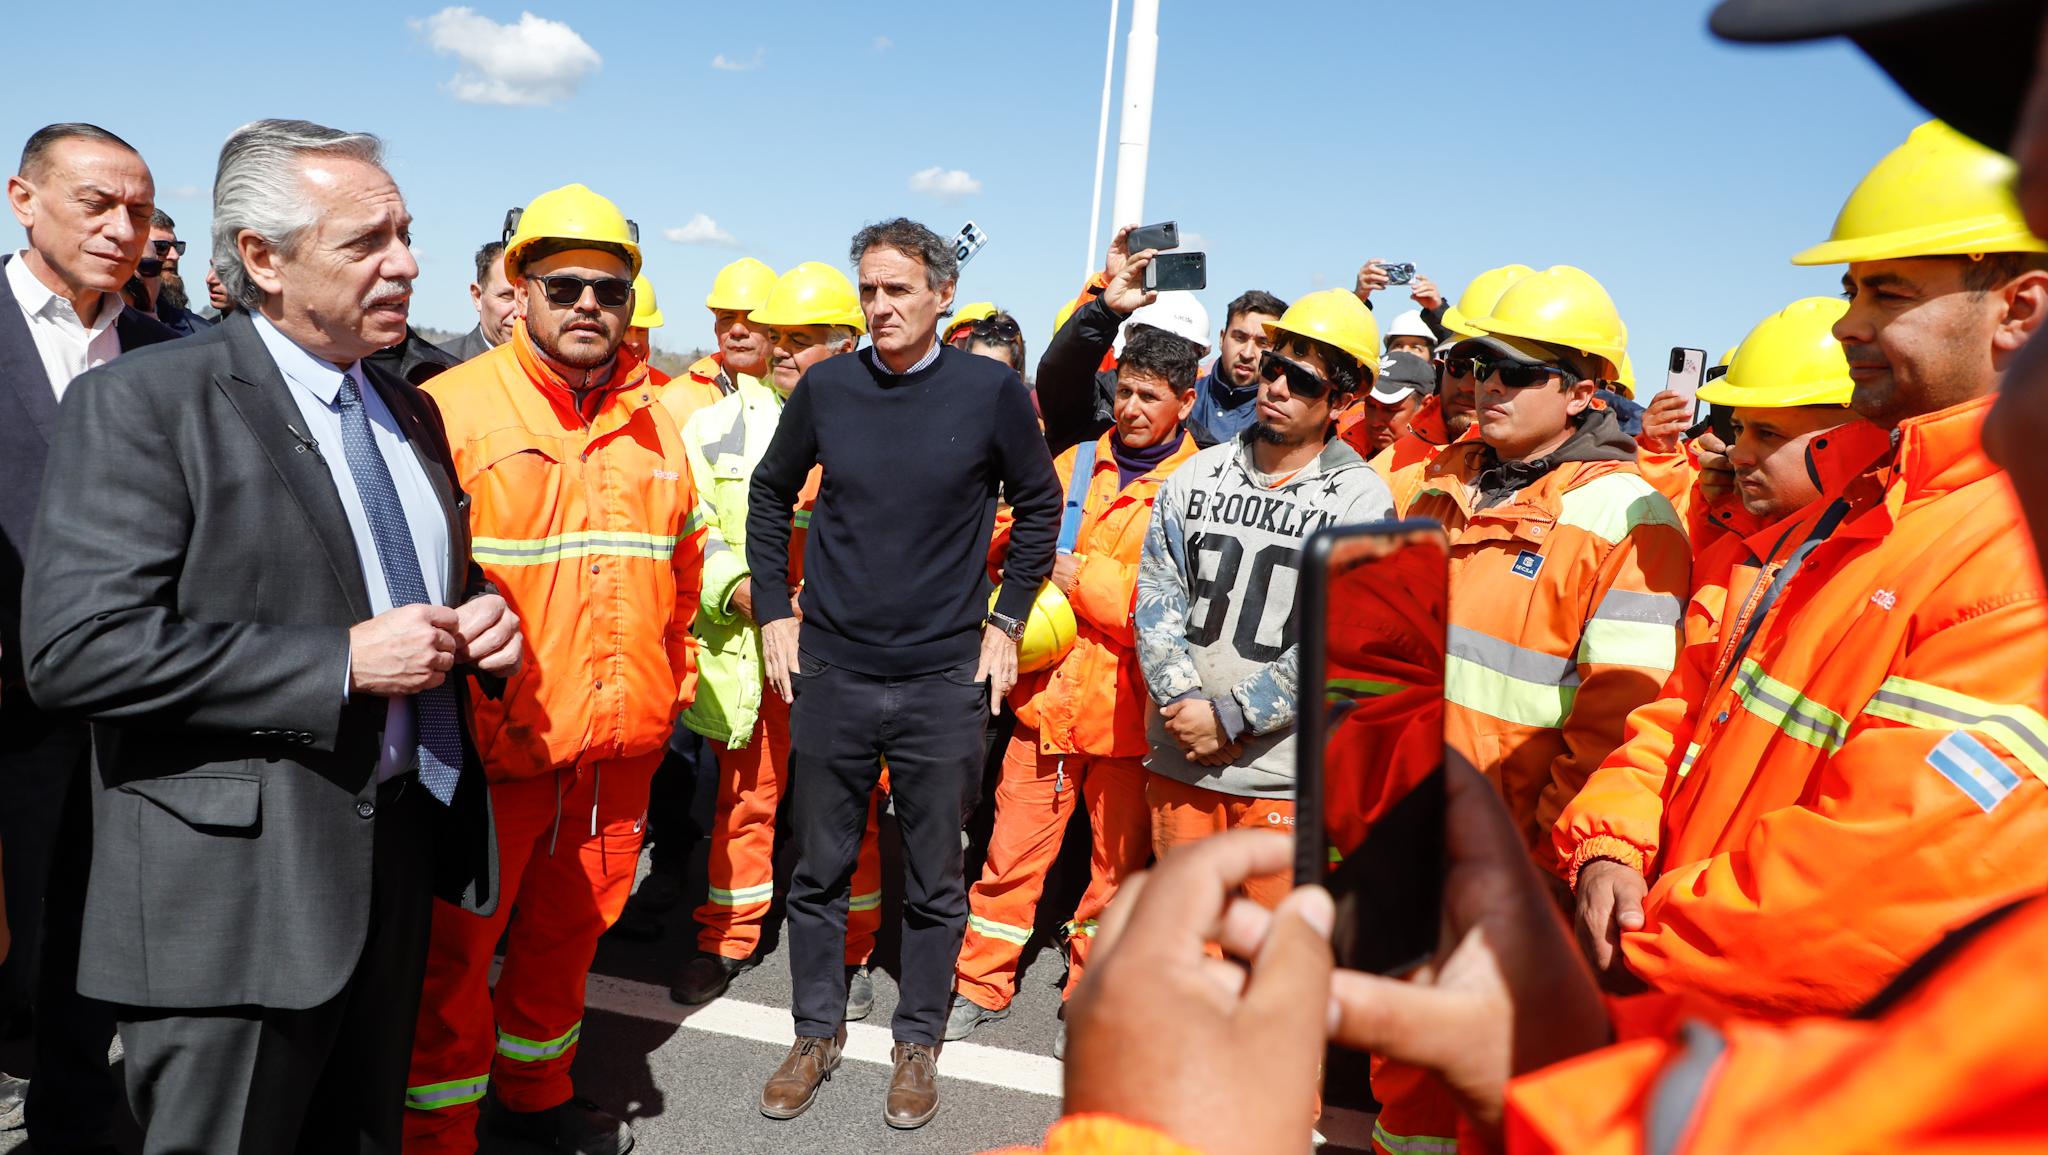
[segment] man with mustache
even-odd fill
[[[398,1143],[410,1024],[421,981],[432,893],[486,907],[492,899],[488,816],[459,688],[470,675],[509,675],[522,657],[518,620],[471,566],[460,496],[434,406],[365,359],[403,336],[416,265],[409,250],[410,216],[373,137],[298,121],[255,121],[224,144],[214,185],[213,236],[221,279],[242,308],[209,331],[122,357],[71,382],[62,408],[37,521],[22,617],[28,688],[41,707],[92,719],[94,831],[76,988],[117,1007],[129,1094],[150,1152],[394,1150]]]
[[[635,1142],[627,1124],[575,1095],[570,1073],[583,1018],[585,982],[599,936],[618,918],[632,885],[653,776],[675,718],[696,692],[696,642],[689,629],[698,604],[704,538],[682,438],[640,360],[624,345],[641,258],[636,229],[608,199],[574,183],[543,194],[508,216],[504,270],[523,296],[523,314],[507,342],[435,378],[427,390],[448,415],[448,441],[470,509],[476,559],[521,616],[537,660],[524,675],[471,696],[495,824],[504,896],[494,913],[482,916],[443,902],[435,907],[427,978],[405,1096],[406,1151],[475,1151],[479,1110],[489,1131],[556,1151],[623,1155]],[[493,991],[492,956],[502,938],[507,946]]]

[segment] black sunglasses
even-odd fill
[[[624,307],[633,295],[631,281],[617,278],[602,278],[591,280],[569,275],[553,275],[539,278],[549,302],[556,306],[567,307],[576,305],[581,299],[586,288],[592,291],[599,306],[614,309]]]
[[[174,251],[182,257],[187,250],[188,242],[184,240],[153,240],[151,243],[159,258],[164,257]]]
[[[1330,383],[1305,366],[1267,349],[1261,353],[1260,372],[1262,379],[1270,382],[1285,376],[1289,393],[1306,401],[1318,400],[1330,390]]]
[[[1570,384],[1583,380],[1570,370],[1559,366],[1503,361],[1490,361],[1473,356],[1446,356],[1441,362],[1444,370],[1448,375],[1460,377],[1470,376],[1481,382],[1498,376],[1503,386],[1514,390],[1543,383],[1555,376],[1566,378]]]

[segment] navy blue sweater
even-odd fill
[[[1062,503],[1060,486],[1025,387],[1016,373],[999,362],[946,347],[928,368],[901,377],[881,368],[871,349],[832,358],[809,369],[790,396],[768,449],[751,476],[747,558],[752,575],[787,574],[793,506],[813,464],[823,465],[822,483],[808,529],[804,566],[802,647],[828,663],[871,675],[905,676],[945,669],[977,658],[988,596],[987,561],[1000,489],[1015,515],[999,613],[1023,621],[1054,560]],[[755,580],[755,617],[762,625],[793,615],[786,583]]]

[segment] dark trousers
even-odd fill
[[[7,962],[0,970],[0,991],[9,1012],[30,1001],[35,1005],[34,1070],[27,1101],[27,1128],[38,1149],[52,1152],[104,1143],[117,1105],[117,1092],[107,1063],[114,1032],[113,1008],[78,994],[76,984],[85,891],[91,861],[90,728],[84,723],[45,715],[17,686],[0,706],[0,860],[4,864],[6,909],[14,943]]]
[[[831,666],[805,653],[796,682],[792,721],[793,809],[798,858],[787,905],[797,1036],[832,1038],[841,1027],[847,993],[843,956],[850,885],[881,760],[886,758],[903,849],[905,888],[902,916],[900,994],[892,1030],[896,1040],[937,1045],[944,1028],[968,906],[960,834],[978,790],[988,699],[987,683],[973,681],[977,662],[910,678],[880,678]]]
[[[407,1069],[424,976],[431,911],[431,796],[408,774],[379,787],[367,938],[354,973],[338,995],[315,1008],[290,1010],[251,1006],[195,1009],[119,1008],[129,1098],[145,1131],[143,1155],[253,1155],[271,1152],[396,1155],[399,1151]]]

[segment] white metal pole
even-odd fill
[[[1132,22],[1127,41],[1118,160],[1113,201],[1112,228],[1143,222],[1144,201],[1158,41],[1157,28],[1160,0],[1134,0]]]
[[[1097,267],[1100,251],[1098,247],[1102,192],[1116,47],[1116,35],[1119,19],[1119,0],[1111,0],[1099,121],[1092,194],[1088,248],[1084,259],[1083,278],[1092,274]]]

